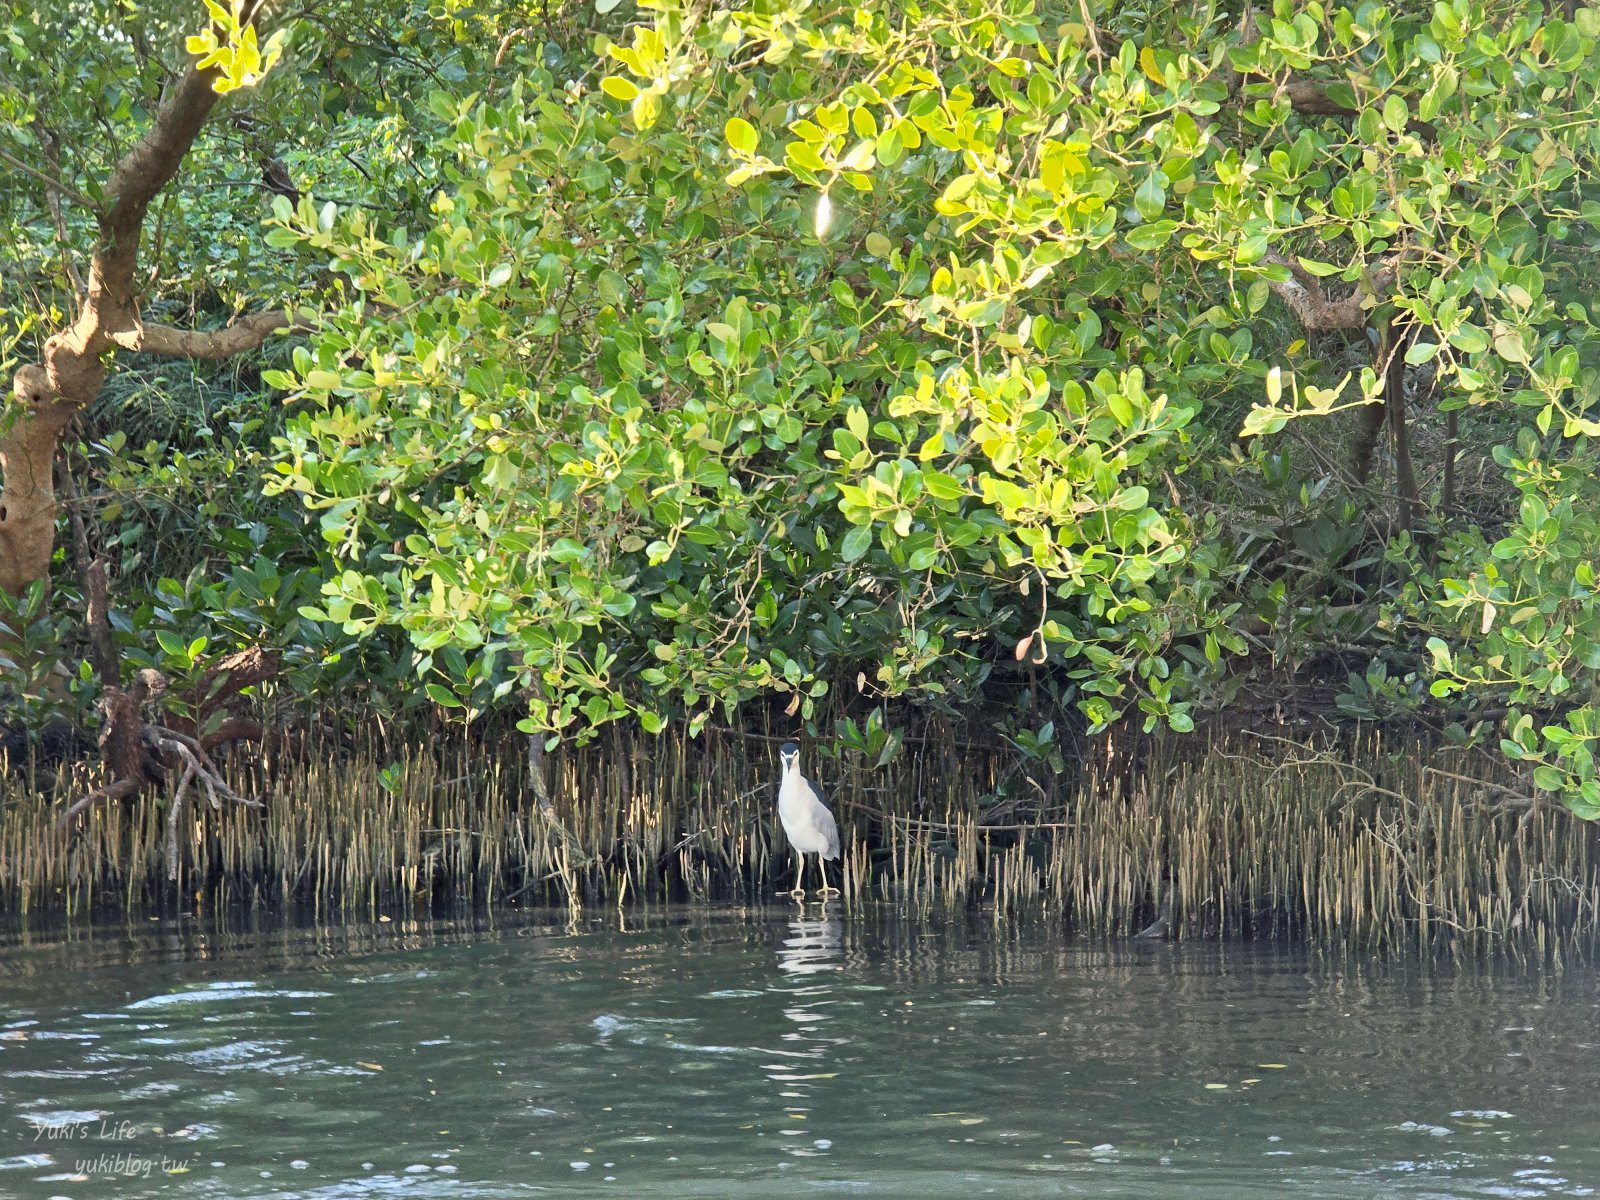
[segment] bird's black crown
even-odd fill
[[[780,748],[780,756],[785,757],[793,756],[799,754],[799,747],[797,743],[790,741],[784,743]]]

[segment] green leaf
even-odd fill
[[[1166,194],[1164,189],[1165,177],[1159,170],[1152,170],[1135,191],[1134,206],[1142,218],[1148,221],[1156,219],[1164,211]]]
[[[724,127],[725,138],[732,149],[743,155],[753,155],[757,149],[758,137],[755,127],[748,121],[735,115],[727,120]]]
[[[1566,777],[1553,766],[1543,764],[1534,768],[1532,775],[1532,780],[1535,786],[1545,791],[1558,792],[1564,790],[1566,783]]]
[[[1448,672],[1452,670],[1452,655],[1447,643],[1437,637],[1430,637],[1426,643],[1426,647],[1431,655],[1435,671]]]
[[[1177,229],[1177,223],[1169,219],[1162,219],[1128,229],[1124,236],[1126,243],[1135,249],[1147,251],[1157,249],[1166,244]]]
[[[1239,436],[1247,438],[1279,432],[1287,422],[1287,417],[1280,411],[1272,407],[1256,406],[1248,413],[1241,427]]]
[[[436,682],[429,682],[424,685],[424,689],[429,698],[435,703],[445,708],[462,708],[462,701],[448,688]]]
[[[897,128],[891,127],[881,132],[876,140],[875,151],[878,162],[885,167],[891,167],[898,163],[904,152],[903,144]]]
[[[1298,262],[1301,267],[1310,274],[1317,277],[1328,277],[1342,273],[1342,268],[1331,264],[1302,256],[1298,256]]]
[[[827,172],[827,167],[815,149],[806,142],[791,142],[786,146],[785,157],[789,163],[808,171],[820,174]]]
[[[1395,93],[1390,93],[1384,101],[1382,115],[1384,125],[1391,131],[1398,134],[1405,130],[1410,117],[1409,110],[1404,99]]]
[[[566,564],[578,561],[584,557],[586,550],[583,544],[570,537],[559,537],[548,551],[548,557],[555,562]]]
[[[848,563],[856,561],[865,554],[871,543],[873,530],[870,526],[853,526],[841,540],[839,553],[842,560]]]
[[[865,410],[857,404],[846,409],[846,424],[850,431],[862,445],[866,445],[869,437],[869,421]]]
[[[1525,364],[1530,360],[1520,334],[1515,331],[1508,331],[1497,336],[1494,341],[1494,347],[1497,354],[1506,361],[1519,364]]]

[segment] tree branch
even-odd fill
[[[67,186],[59,179],[53,177],[0,148],[0,158],[44,184],[47,188],[67,197],[91,212],[98,212],[98,205],[82,193]]]
[[[46,198],[56,231],[64,272],[77,304],[82,304],[86,291],[85,284],[74,262],[61,202],[63,191],[57,187],[46,187]],[[47,129],[41,141],[44,153],[58,179],[61,172],[58,138]]]
[[[69,806],[57,820],[56,826],[57,830],[64,830],[78,814],[98,803],[125,798],[133,794],[138,786],[132,779],[120,779],[88,793]]]
[[[1387,265],[1373,276],[1371,291],[1359,288],[1347,296],[1336,299],[1329,298],[1318,280],[1293,263],[1274,251],[1263,257],[1263,262],[1286,267],[1292,273],[1289,280],[1271,280],[1268,285],[1290,308],[1307,331],[1354,330],[1364,328],[1367,322],[1367,312],[1374,297],[1391,286],[1395,279],[1395,270]]]
[[[105,190],[107,201],[100,218],[101,245],[94,258],[91,276],[91,296],[105,295],[115,307],[132,310],[132,287],[142,226],[150,203],[176,174],[220,95],[213,86],[220,74],[214,67],[201,70],[191,66],[160,106],[144,136],[118,161]],[[266,0],[253,0],[240,15],[242,27],[254,24]]]
[[[1335,99],[1327,92],[1325,82],[1307,79],[1290,79],[1281,87],[1281,93],[1288,98],[1294,111],[1306,115],[1318,115],[1347,117],[1359,115],[1360,110]],[[1407,123],[1407,130],[1428,141],[1437,140],[1437,130],[1432,124],[1412,117]]]
[[[130,351],[196,359],[221,360],[261,346],[274,332],[292,327],[292,322],[283,312],[261,312],[242,317],[219,330],[209,331],[187,330],[164,325],[135,322],[131,328],[111,332],[108,339],[118,347]]]
[[[143,222],[151,201],[173,177],[219,97],[212,84],[219,75],[213,68],[202,71],[191,68],[158,110],[148,130],[116,166],[106,189],[108,203],[100,218],[101,245],[94,257],[90,294],[105,295],[117,307],[131,307],[133,279]]]

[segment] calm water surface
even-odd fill
[[[9,938],[0,954],[0,1197],[522,1197],[542,1194],[701,1197],[780,1195],[1198,1197],[1525,1197],[1594,1195],[1600,1179],[1600,975],[1328,959],[1295,947],[1074,944],[1048,928],[960,919],[921,923],[876,910],[850,916],[813,907],[594,918],[572,930],[554,917],[223,933],[195,921]]]

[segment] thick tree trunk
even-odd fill
[[[115,167],[97,205],[61,181],[59,147],[49,139],[44,158],[55,174],[28,168],[47,185],[46,199],[67,257],[61,203],[68,198],[94,210],[100,234],[85,285],[68,265],[65,274],[79,292],[76,319],[45,342],[42,362],[22,366],[14,377],[12,410],[0,431],[0,588],[16,596],[49,575],[59,514],[54,469],[62,441],[76,415],[94,400],[106,377],[108,361],[117,350],[219,360],[253,348],[290,323],[285,313],[255,313],[214,332],[184,330],[143,323],[136,284],[140,241],[150,203],[174,177],[217,101],[217,71],[190,68],[160,105],[149,128]],[[109,591],[103,562],[91,559],[81,527],[77,539],[94,663],[103,685],[101,751],[114,780],[69,807],[60,822],[63,828],[93,804],[134,795],[167,782],[169,766],[179,771],[168,816],[168,874],[177,878],[179,820],[190,785],[198,781],[214,805],[221,799],[256,805],[230,790],[206,751],[222,741],[261,737],[260,724],[224,715],[208,730],[207,716],[242,689],[272,676],[277,659],[257,649],[221,660],[205,674],[199,694],[190,698],[194,719],[190,732],[146,721],[145,706],[158,710],[167,681],[155,670],[142,671],[125,690],[108,627]],[[240,14],[241,24],[253,25],[266,0],[250,0]]]
[[[0,588],[14,596],[22,594],[34,580],[46,577],[53,552],[58,509],[54,484],[54,460],[62,436],[79,407],[57,396],[43,367],[31,365],[18,369],[13,382],[13,410],[9,424],[0,435],[0,469],[5,483],[0,492]]]

